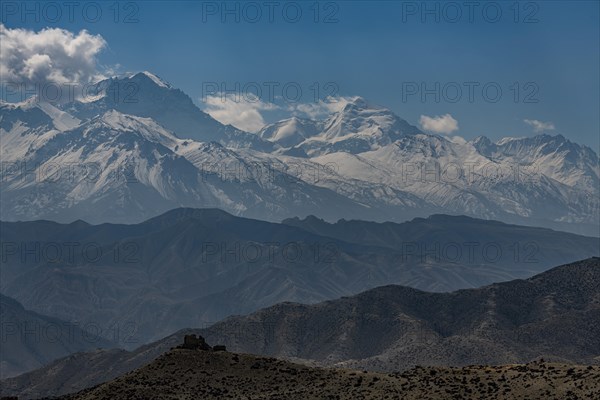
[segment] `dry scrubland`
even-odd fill
[[[169,399],[176,400],[221,399],[353,399],[412,399],[416,400],[431,399],[487,399],[543,399],[547,400],[600,399],[600,366],[578,366],[539,362],[520,365],[494,366],[472,366],[460,368],[417,367],[401,373],[388,374],[336,369],[313,368],[275,359],[243,354],[194,350],[174,349],[148,365],[109,382],[73,395],[64,396],[59,399],[96,400],[126,400]]]

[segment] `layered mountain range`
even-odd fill
[[[67,223],[80,218],[90,222],[136,223],[176,207],[218,207],[237,215],[272,221],[311,214],[330,221],[348,217],[377,221],[402,221],[435,213],[458,214],[519,224],[541,226],[598,236],[600,167],[596,152],[560,136],[541,135],[527,138],[505,138],[495,143],[483,136],[471,141],[423,132],[384,107],[373,105],[361,97],[346,99],[342,107],[324,120],[290,118],[265,127],[257,133],[246,132],[220,123],[199,109],[186,94],[150,73],[146,72],[104,80],[88,89],[86,98],[50,104],[33,97],[22,103],[0,103],[0,126],[2,170],[0,219],[5,220],[49,219]]]
[[[539,357],[553,361],[588,364],[600,364],[600,291],[600,257],[557,267],[528,279],[499,283],[476,289],[461,290],[449,293],[429,293],[405,287],[390,285],[373,289],[354,296],[312,305],[286,303],[267,308],[247,316],[231,317],[200,332],[209,341],[221,343],[236,351],[316,361],[321,364],[382,371],[391,371],[419,365],[434,365],[507,364],[528,362]]]
[[[91,225],[82,221],[64,224],[49,221],[1,222],[2,247],[0,292],[18,301],[28,310],[76,324],[127,348],[132,348],[167,335],[181,328],[207,326],[230,315],[246,314],[285,301],[312,303],[351,295],[383,285],[398,284],[418,289],[439,292],[478,287],[492,283],[533,276],[555,265],[600,255],[600,239],[545,229],[513,225],[461,216],[436,215],[400,224],[350,220],[331,224],[315,217],[287,220],[282,224],[237,217],[217,209],[182,209],[174,210],[139,224],[109,224]]]
[[[312,366],[345,367],[327,372],[331,374],[344,374],[349,368],[390,373],[409,369],[417,365],[426,366],[427,375],[444,374],[443,368],[486,363],[481,372],[485,376],[497,368],[488,365],[509,364],[517,373],[511,381],[528,376],[527,369],[514,365],[543,359],[556,363],[597,365],[586,370],[597,370],[600,361],[599,288],[600,282],[600,258],[592,258],[554,268],[530,278],[448,293],[432,293],[394,285],[383,286],[349,297],[313,304],[282,303],[245,316],[231,317],[206,329],[186,329],[131,351],[116,349],[88,351],[67,356],[37,370],[0,382],[1,395],[18,395],[24,398],[61,395],[89,388],[91,394],[107,393],[112,384],[95,386],[125,375],[116,381],[119,386],[144,381],[148,386],[159,387],[169,379],[184,376],[193,386],[220,383],[222,379],[210,379],[216,366],[222,366],[229,379],[238,376],[240,358],[249,362],[241,380],[259,376],[251,371],[267,366],[263,362],[274,363],[268,374],[272,377],[292,366],[263,356],[273,356]],[[244,353],[237,356],[230,353],[203,353],[201,366],[195,367],[192,358],[182,364],[180,374],[157,367],[165,357],[173,361],[171,349],[181,343],[184,335],[200,334],[213,344],[226,344],[229,351]],[[577,368],[572,365],[558,368],[569,375],[561,375],[560,382],[567,383]],[[137,371],[126,375],[137,368],[157,372],[152,379],[142,378]],[[540,372],[540,364],[536,362],[537,377],[548,376],[556,366]],[[418,381],[426,387],[434,385],[439,376],[430,382],[421,375]],[[299,376],[284,374],[280,383]],[[179,382],[177,392],[182,395],[186,386]],[[320,386],[306,383],[313,391]],[[446,371],[453,376],[461,371]],[[147,390],[138,384],[135,390]],[[112,394],[125,393],[125,388]],[[411,375],[414,370],[401,373]],[[548,382],[541,385],[547,389]]]

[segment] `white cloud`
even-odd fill
[[[454,143],[463,145],[468,143],[466,139],[460,136],[456,135],[451,137],[448,139]]]
[[[533,127],[534,132],[540,132],[544,131],[555,130],[555,125],[551,122],[545,122],[537,120],[533,120],[525,119],[524,122],[529,125]]]
[[[108,45],[101,35],[93,35],[84,30],[76,34],[63,29],[55,28],[47,28],[37,32],[24,29],[9,29],[0,23],[0,74],[3,79],[3,83],[26,84],[82,84],[92,82],[103,77],[98,71],[96,58],[100,51]]]
[[[290,104],[287,109],[295,116],[303,116],[312,119],[318,119],[331,114],[332,113],[340,111],[345,107],[347,103],[352,101],[355,97],[333,97],[329,96],[324,100],[319,100],[318,102],[308,103]]]
[[[255,97],[218,94],[212,96],[207,96],[204,100],[205,106],[204,111],[223,124],[230,124],[240,129],[250,132],[257,132],[266,124],[260,111],[276,110],[280,107],[272,103],[265,102]]]
[[[453,118],[450,114],[444,114],[446,115],[432,117],[421,115],[420,120],[420,124],[423,129],[437,133],[449,134],[459,129],[458,125],[458,121]]]

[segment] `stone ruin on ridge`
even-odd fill
[[[191,334],[189,335],[185,335],[183,344],[177,347],[181,349],[196,350],[211,351],[209,350],[218,351],[226,351],[226,346],[222,345],[217,345],[211,348],[206,342],[204,338],[195,334]]]

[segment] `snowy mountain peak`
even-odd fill
[[[319,134],[322,128],[322,122],[299,118],[294,116],[294,117],[277,122],[266,126],[257,133],[263,139],[275,142],[284,147],[294,146],[309,138]]]
[[[158,86],[165,88],[171,89],[174,87],[173,86],[161,78],[154,74],[150,72],[146,71],[141,71],[143,72],[136,73],[129,76],[130,79],[133,79],[137,77],[145,77],[149,79],[153,82]]]
[[[330,153],[343,152],[355,154],[373,150],[391,144],[406,135],[422,134],[420,130],[396,115],[389,109],[372,104],[361,96],[339,99],[346,104],[338,111],[333,113],[324,121],[316,121],[294,117],[266,126],[258,133],[261,138],[280,145],[280,154],[293,154],[300,157],[312,157]]]
[[[572,142],[560,134],[555,135],[545,134],[545,133],[531,137],[511,138],[513,137],[502,138],[494,144],[499,148],[512,153],[519,151],[534,149],[544,152],[567,151],[578,151],[584,149],[591,149]]]
[[[325,123],[325,128],[321,138],[327,141],[337,142],[341,140],[351,140],[351,153],[370,150],[374,148],[389,144],[407,134],[411,135],[422,133],[419,129],[411,125],[388,109],[383,107],[373,105],[361,97],[353,97],[342,110],[332,115]]]
[[[99,82],[88,90],[89,99],[85,101],[77,101],[66,106],[73,115],[82,120],[92,118],[111,110],[116,110],[125,114],[151,119],[178,137],[183,139],[187,138],[201,141],[220,140],[225,129],[223,125],[199,109],[193,102],[190,97],[180,90],[175,88],[154,74],[147,72],[140,72],[123,76],[109,78]]]
[[[168,95],[188,99],[190,98],[181,91],[176,89],[158,76],[147,71],[127,74],[110,77],[97,82],[93,85],[86,89],[86,96],[76,101],[80,103],[121,103],[130,104],[150,100],[157,101]]]
[[[160,125],[150,118],[141,117],[125,114],[115,110],[110,110],[103,114],[93,119],[88,122],[86,128],[107,129],[117,135],[122,134],[133,134],[151,142],[158,143],[170,148],[175,146],[179,141],[173,134],[165,129]]]
[[[346,104],[343,109],[343,111],[347,111],[359,109],[360,110],[388,110],[383,107],[373,104],[369,102],[364,98],[359,96],[355,96],[348,99]]]
[[[313,214],[330,219],[350,216],[365,219],[399,219],[440,212],[531,223],[589,233],[598,219],[598,187],[600,180],[598,157],[590,148],[571,142],[562,136],[543,135],[521,138],[506,138],[495,143],[484,135],[469,142],[424,133],[386,108],[373,105],[362,97],[342,98],[336,111],[323,121],[292,117],[264,127],[258,134],[251,134],[220,123],[199,109],[185,93],[147,71],[101,81],[89,91],[89,101],[75,101],[64,104],[48,104],[32,99],[22,104],[0,103],[1,158],[7,162],[26,162],[28,166],[52,163],[85,165],[100,164],[102,173],[95,181],[61,180],[59,185],[44,185],[32,174],[12,174],[0,184],[3,194],[2,218],[86,218],[100,209],[100,219],[107,217],[114,221],[134,221],[177,206],[218,206],[235,213],[261,218],[276,218]],[[435,165],[474,166],[474,172],[467,167],[457,176],[437,176]],[[113,178],[124,174],[135,176],[135,182]],[[489,163],[503,174],[490,174]],[[291,183],[286,177],[301,177]]]

